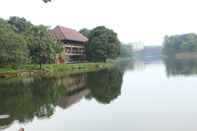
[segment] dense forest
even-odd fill
[[[178,35],[170,36],[165,36],[163,46],[163,53],[164,55],[173,56],[179,53],[180,53],[196,52],[197,50],[197,35],[193,33],[189,33],[189,34]]]

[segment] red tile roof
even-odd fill
[[[67,40],[74,41],[83,42],[87,42],[88,40],[87,38],[80,33],[73,29],[67,28],[62,26],[58,26],[54,28],[55,29],[50,30],[50,34],[56,38],[56,39],[61,40]]]

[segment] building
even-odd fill
[[[86,52],[85,47],[88,40],[87,38],[80,33],[75,30],[61,26],[58,26],[51,30],[50,29],[50,33],[55,39],[64,43],[64,52],[61,54],[57,55],[56,63],[59,64],[67,62],[79,61],[87,59],[86,58]]]
[[[131,43],[128,44],[131,44],[134,52],[137,51],[143,50],[144,48],[144,44],[141,42],[135,42]]]

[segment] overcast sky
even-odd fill
[[[0,17],[7,19],[11,16],[17,16],[24,17],[30,21],[35,24],[42,24],[54,27],[55,25],[60,25],[72,28],[78,30],[82,28],[93,28],[97,26],[102,25],[112,29],[117,32],[120,40],[126,43],[131,42],[141,41],[146,45],[161,45],[163,40],[164,35],[180,34],[192,32],[197,33],[197,0],[54,0],[50,3],[45,4],[40,0],[0,0]]]

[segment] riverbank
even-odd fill
[[[13,77],[22,76],[33,75],[40,74],[53,75],[72,74],[82,73],[96,71],[111,68],[114,66],[113,62],[107,62],[105,63],[86,63],[68,64],[49,64],[43,65],[41,70],[39,69],[39,65],[25,65],[22,67],[18,69],[10,68],[0,68],[0,77]]]

